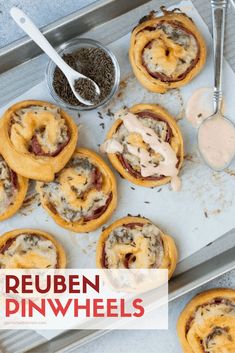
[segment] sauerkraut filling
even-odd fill
[[[206,353],[213,353],[216,346],[219,350],[220,345],[222,350],[226,343],[229,345],[233,343],[235,349],[235,337],[232,335],[234,328],[229,327],[226,325],[221,325],[220,317],[224,317],[224,322],[226,322],[226,317],[231,317],[235,320],[235,302],[228,299],[222,298],[215,298],[214,300],[204,304],[197,307],[193,315],[189,319],[186,325],[185,331],[187,336],[192,329],[193,331],[195,326],[198,326],[197,332],[201,327],[201,331],[208,320],[209,323],[214,318],[218,317],[218,325],[215,318],[213,324],[211,324],[210,331],[204,338],[200,340],[201,345],[203,349]]]
[[[9,130],[10,137],[13,144],[17,149],[19,151],[23,153],[32,153],[36,155],[47,156],[55,156],[68,144],[70,137],[70,132],[65,120],[62,116],[60,108],[44,106],[29,106],[29,107],[21,109],[13,113],[12,114]]]
[[[164,249],[160,231],[154,224],[149,223],[145,224],[137,223],[129,223],[116,228],[109,235],[105,241],[103,252],[103,266],[106,268],[128,268],[132,269],[145,268],[160,268],[164,254]]]
[[[5,161],[1,155],[0,156],[0,215],[4,213],[6,211],[8,207],[14,203],[17,193],[17,175],[10,169]]]
[[[53,182],[41,184],[42,196],[46,201],[49,208],[52,212],[57,213],[65,220],[69,222],[74,222],[82,220],[87,221],[100,217],[106,210],[111,200],[112,194],[107,194],[102,191],[103,175],[95,165],[90,162],[88,158],[84,157],[78,157],[76,156],[70,161],[62,171],[57,174]]]
[[[0,250],[0,268],[4,269],[15,268],[57,268],[57,251],[55,245],[49,240],[40,235],[36,234],[25,234],[23,233],[14,238],[10,238]]]
[[[189,31],[182,27],[182,25],[175,21],[171,23],[164,21],[155,27],[147,28],[145,29],[137,35],[137,42],[138,40],[138,36],[144,36],[146,31],[154,31],[156,34],[156,38],[150,40],[150,41],[145,47],[142,54],[143,63],[148,71],[152,76],[157,77],[163,81],[174,81],[183,79],[198,61],[200,52],[198,43],[194,35]]]

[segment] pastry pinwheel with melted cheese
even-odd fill
[[[153,268],[164,269],[168,269],[170,279],[175,269],[177,261],[177,251],[175,243],[172,237],[164,233],[154,224],[146,218],[129,216],[118,220],[105,229],[98,240],[96,260],[98,268],[117,269],[122,269],[126,268],[131,269],[149,269]]]
[[[218,288],[203,292],[192,299],[185,308],[179,317],[177,329],[178,330],[178,334],[184,353],[235,353],[235,289],[222,289]]]
[[[106,222],[116,208],[117,200],[117,194],[116,181],[114,176],[110,169],[102,159],[94,152],[90,150],[78,147],[67,165],[57,174],[53,182],[47,183],[38,182],[36,188],[40,195],[42,205],[55,221],[59,225],[75,232],[86,232],[94,230]]]
[[[180,190],[180,182],[178,174],[183,162],[183,139],[179,128],[175,120],[161,107],[157,105],[147,104],[138,104],[127,110],[120,111],[116,115],[117,119],[108,133],[106,140],[101,147],[102,151],[107,152],[109,158],[112,164],[123,177],[133,183],[142,186],[150,187],[159,186],[171,182],[173,190]]]
[[[21,206],[24,200],[25,196],[27,192],[28,184],[28,179],[25,178],[15,173],[8,165],[0,153],[0,222],[14,215]]]
[[[45,181],[50,181],[54,179],[54,174],[61,170],[68,161],[76,148],[78,134],[77,127],[70,116],[65,112],[51,103],[40,101],[32,100],[30,101],[22,101],[10,107],[4,114],[0,122],[0,139],[1,143],[0,150],[4,158],[12,170],[21,175],[27,178]]]
[[[47,233],[36,229],[15,229],[17,230],[10,231],[0,236],[0,269],[24,269],[63,268],[66,266],[66,256],[63,248],[59,242],[54,237]]]
[[[170,89],[182,87],[192,80],[200,71],[203,67],[206,61],[206,46],[204,40],[192,19],[183,13],[175,11],[167,11],[162,7],[163,15],[159,17],[155,17],[153,13],[143,18],[138,26],[132,31],[129,54],[130,62],[135,75],[142,85],[150,91],[155,92],[163,93]]]

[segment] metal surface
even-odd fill
[[[212,17],[213,27],[213,44],[214,66],[214,97],[215,113],[219,112],[221,111],[222,97],[222,80],[223,62],[224,40],[225,30],[226,12],[228,4],[228,0],[219,1],[217,0],[211,0]]]
[[[235,229],[220,238],[213,243],[208,245],[193,255],[183,261],[178,265],[178,269],[175,275],[169,284],[169,302],[205,283],[230,270],[235,268]],[[101,336],[102,335],[107,333],[107,331],[74,331],[76,330],[66,332],[50,341],[40,345],[39,347],[28,351],[31,353],[52,353],[65,353],[73,349],[80,347],[88,342]],[[208,261],[208,252],[210,254],[210,258]],[[210,253],[208,250],[210,247]]]
[[[101,24],[125,13],[147,2],[149,0],[136,0],[132,1],[120,0],[100,0],[91,5],[72,14],[45,27],[42,31],[45,36],[54,47],[55,47]],[[0,50],[1,63],[0,70],[0,74],[14,67],[34,58],[42,53],[41,49],[37,47],[30,38],[24,36],[24,38],[16,41],[4,48]]]
[[[130,31],[139,19],[145,14],[163,4],[160,0],[153,0],[147,3],[147,0],[101,0],[44,28],[43,32],[53,45],[57,46],[79,35],[96,39],[107,45]],[[206,282],[230,270],[235,268],[235,234],[233,230],[187,259],[179,263],[174,277],[170,282],[169,291],[171,301]],[[0,71],[1,75],[0,84],[0,104],[5,104],[39,82],[43,79],[47,59],[33,43],[30,39],[24,38],[0,50]],[[62,334],[48,342],[40,335],[32,331],[6,331],[0,333],[0,350],[4,353],[20,353],[24,352],[39,353],[58,353],[67,352],[72,348],[79,347],[103,334],[107,331],[69,331]],[[193,2],[206,23],[211,27],[210,1],[196,0]],[[235,70],[235,42],[230,40],[230,44],[226,43],[225,54],[231,65]],[[235,25],[231,18],[233,14],[229,10],[227,32],[234,33]],[[164,5],[171,5],[177,2],[165,0]]]
[[[121,0],[100,0],[89,6],[74,13],[43,28],[42,31],[51,43],[55,47],[79,35],[95,39],[100,41],[105,45],[119,38],[130,31],[136,24],[139,18],[150,11],[158,8],[162,4],[162,0],[154,0],[147,2],[147,0],[135,0],[131,1]],[[21,94],[26,90],[31,88],[42,80],[47,60],[46,55],[40,55],[41,51],[29,38],[23,38],[9,45],[4,48],[0,49],[0,75],[2,72],[0,83],[0,104],[3,105]],[[195,6],[210,29],[212,26],[210,5],[209,1],[201,0],[193,0]],[[231,66],[235,71],[235,41],[230,40],[229,43],[225,39],[225,55]],[[233,33],[235,28],[234,17],[234,8],[231,6],[226,23],[227,33]],[[178,2],[175,0],[164,0],[165,6],[172,5]]]
[[[181,262],[179,263],[172,279],[169,283],[169,300],[171,301],[201,285],[215,278],[220,274],[222,274],[234,268],[235,268],[235,229],[233,229],[222,236],[212,243],[209,244]]]

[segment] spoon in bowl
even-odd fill
[[[92,91],[94,91],[94,97],[100,94],[100,90],[98,85],[94,81],[82,74],[73,69],[65,62],[51,45],[40,31],[27,15],[23,11],[16,7],[12,7],[10,11],[11,16],[21,29],[41,48],[60,69],[66,77],[68,81],[72,91],[77,100],[86,105],[91,105],[96,104],[82,96],[76,91],[75,86],[78,82],[79,85],[79,80],[85,84],[85,80],[90,81],[91,85],[89,85]]]
[[[214,60],[214,114],[204,120],[199,127],[198,132],[198,144],[199,150],[206,164],[214,170],[217,171],[221,171],[228,167],[232,161],[235,155],[235,127],[232,121],[223,115],[221,110],[222,104],[222,74],[223,58],[224,36],[226,11],[228,3],[228,0],[211,0],[212,17],[213,27],[213,38]]]

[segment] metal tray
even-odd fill
[[[146,13],[161,6],[163,1],[155,0],[150,1],[144,0],[99,0],[97,2],[43,28],[43,32],[55,47],[79,35],[97,39],[107,45],[129,32],[140,18]],[[169,285],[169,300],[171,301],[235,267],[235,228],[214,242],[178,264],[177,270]],[[0,102],[2,106],[43,80],[47,57],[41,54],[40,50],[29,38],[23,38],[0,50]],[[78,347],[108,332],[106,331],[94,331],[72,330],[64,333],[49,341],[33,331],[23,330],[0,331],[0,353],[21,353],[26,352],[37,353],[62,353]],[[199,0],[193,0],[194,5],[210,28],[211,24],[209,1]],[[235,42],[226,43],[225,56],[235,71]],[[228,16],[227,33],[235,33],[235,25],[233,18],[235,13],[232,8]],[[172,5],[178,1],[165,0],[164,5]]]

